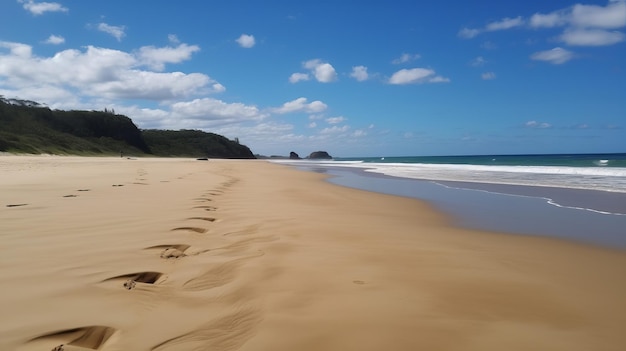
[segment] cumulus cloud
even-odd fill
[[[364,66],[355,66],[353,67],[352,68],[352,72],[350,76],[358,81],[364,81],[368,79],[369,75],[367,71],[368,68]]]
[[[195,45],[188,45],[184,43],[172,48],[171,46],[158,48],[153,46],[145,46],[140,48],[137,54],[140,61],[154,69],[160,71],[164,69],[166,63],[179,63],[191,58],[192,54],[200,50],[199,46]]]
[[[524,25],[524,21],[521,16],[514,18],[505,18],[499,21],[493,22],[486,25],[485,31],[494,31],[505,30],[517,27]]]
[[[621,32],[615,30],[626,26],[626,1],[622,0],[614,0],[608,2],[607,6],[577,4],[571,7],[559,10],[546,14],[537,13],[532,16],[529,22],[530,26],[534,28],[540,28],[565,27],[564,33],[557,38],[568,45],[577,46],[606,46],[615,44],[626,40],[626,36]]]
[[[171,112],[175,115],[187,118],[199,119],[204,120],[209,120],[215,122],[229,122],[247,120],[259,121],[267,117],[267,114],[263,113],[255,106],[246,105],[242,103],[227,103],[221,100],[210,98],[202,98],[189,101],[175,103],[171,105]]]
[[[474,58],[470,63],[471,66],[475,67],[479,67],[484,65],[488,62],[481,56],[477,56],[479,57]]]
[[[318,59],[314,59],[305,62],[302,64],[304,68],[310,71],[310,73],[318,82],[327,83],[337,80],[337,74],[334,68],[330,63],[324,62]],[[303,73],[294,73],[289,78],[290,82],[295,83],[302,80],[308,80],[309,74]]]
[[[353,137],[362,137],[367,136],[367,132],[359,129],[360,130],[355,130],[352,134]]]
[[[550,128],[553,126],[551,124],[544,122],[538,122],[533,120],[525,123],[525,127],[527,128],[536,129],[545,129]]]
[[[23,8],[28,11],[32,14],[36,16],[41,15],[47,12],[68,12],[68,9],[59,3],[53,2],[36,2],[32,0],[18,0],[18,2],[23,4]]]
[[[481,32],[481,30],[477,29],[467,28],[463,28],[458,32],[458,36],[462,38],[469,39],[473,38],[480,34]]]
[[[389,78],[388,82],[389,84],[400,85],[422,83],[432,83],[449,82],[449,79],[436,75],[435,71],[431,69],[419,68],[414,68],[412,69],[403,69],[396,72]]]
[[[574,5],[571,11],[571,23],[576,26],[581,27],[592,27],[614,29],[626,26],[626,1],[621,0],[619,1],[610,1],[605,7],[594,5],[586,5],[578,4]]]
[[[145,63],[145,57],[141,57],[141,51],[130,53],[117,50],[88,46],[82,50],[69,49],[58,52],[51,57],[39,57],[32,54],[32,49],[29,45],[9,42],[0,42],[0,48],[8,49],[9,53],[4,53],[0,49],[0,81],[5,90],[29,92],[38,87],[46,86],[57,92],[62,91],[78,94],[85,99],[141,99],[162,101],[185,98],[197,94],[218,91],[223,91],[224,87],[206,75],[201,73],[159,72],[138,69],[137,67]],[[32,96],[20,95],[27,99]],[[41,102],[50,102],[47,98]]]
[[[400,57],[393,60],[392,63],[395,64],[400,64],[409,62],[419,59],[421,56],[418,54],[413,54],[403,53]]]
[[[543,51],[537,52],[531,55],[531,59],[535,60],[548,62],[554,64],[562,64],[572,59],[575,56],[572,52],[559,47],[557,47],[550,50]]]
[[[343,125],[345,126],[334,126],[322,129],[320,132],[320,134],[334,134],[343,133],[349,130],[351,128],[347,125]]]
[[[626,26],[626,0],[609,0],[606,6],[578,4],[548,13],[535,13],[527,21],[521,17],[507,18],[487,24],[484,28],[463,28],[458,33],[458,37],[469,39],[477,36],[482,33],[509,29],[524,26],[535,29],[546,28],[565,27],[564,32],[557,39],[568,45],[579,46],[603,46],[612,45],[626,40],[626,34],[616,30]]]
[[[126,35],[125,32],[125,26],[114,26],[104,23],[100,23],[97,25],[97,29],[102,32],[106,33],[114,37],[119,41]]]
[[[243,34],[235,41],[242,47],[245,48],[251,48],[256,45],[255,44],[255,39],[253,35]]]
[[[473,38],[484,32],[490,32],[510,29],[513,28],[523,26],[525,23],[521,16],[513,18],[505,18],[501,20],[489,23],[485,27],[481,28],[463,28],[458,32],[458,36],[462,38],[468,39]]]
[[[496,76],[494,72],[486,72],[481,74],[481,78],[484,80],[491,80],[496,79]]]
[[[309,74],[305,73],[293,73],[289,78],[289,82],[294,83],[296,83],[300,81],[306,81],[310,79],[310,78]]]
[[[272,109],[274,113],[282,114],[298,112],[313,113],[318,113],[323,111],[327,109],[327,105],[322,102],[318,100],[307,103],[307,98],[301,97],[294,100],[284,103],[281,107]]]
[[[58,45],[61,44],[65,42],[65,38],[61,36],[54,35],[50,35],[44,42],[46,44]]]
[[[343,122],[347,119],[346,118],[342,116],[337,116],[339,117],[331,117],[326,119],[326,122],[329,124],[338,124]]]
[[[624,41],[625,37],[624,33],[617,31],[609,31],[601,29],[588,29],[580,29],[566,30],[560,37],[561,40],[568,45],[575,46],[603,46],[612,45]]]

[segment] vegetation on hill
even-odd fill
[[[255,158],[249,148],[244,145],[239,144],[237,140],[232,141],[220,135],[196,130],[182,130],[178,131],[162,130],[143,130],[142,133],[144,139],[149,146],[154,155],[176,157],[187,156],[217,158]]]
[[[12,99],[6,99],[0,96],[0,151],[37,154],[118,155],[122,152],[127,155],[148,156],[204,157],[221,158],[254,158],[252,152],[245,146],[216,134],[192,130],[173,131],[151,130],[140,131],[130,118],[116,114],[112,111],[68,111],[52,110],[33,101]]]

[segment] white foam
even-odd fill
[[[597,190],[616,192],[626,192],[626,168],[618,167],[571,167],[549,166],[502,166],[455,164],[394,163],[364,163],[360,161],[300,161],[296,164],[304,165],[302,162],[330,167],[352,167],[364,169],[369,172],[378,173],[396,177],[442,181],[451,181],[519,185],[558,187]]]

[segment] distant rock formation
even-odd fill
[[[332,156],[330,155],[325,151],[314,151],[316,152],[312,152],[308,157],[310,159],[332,159]]]
[[[291,151],[289,155],[289,159],[301,159],[299,155],[295,152]]]

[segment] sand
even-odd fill
[[[475,231],[452,227],[448,218],[420,201],[344,188],[324,182],[322,174],[305,172],[264,161],[94,158],[39,156],[0,156],[0,284],[0,350],[210,350],[626,350],[626,253],[552,239]]]

